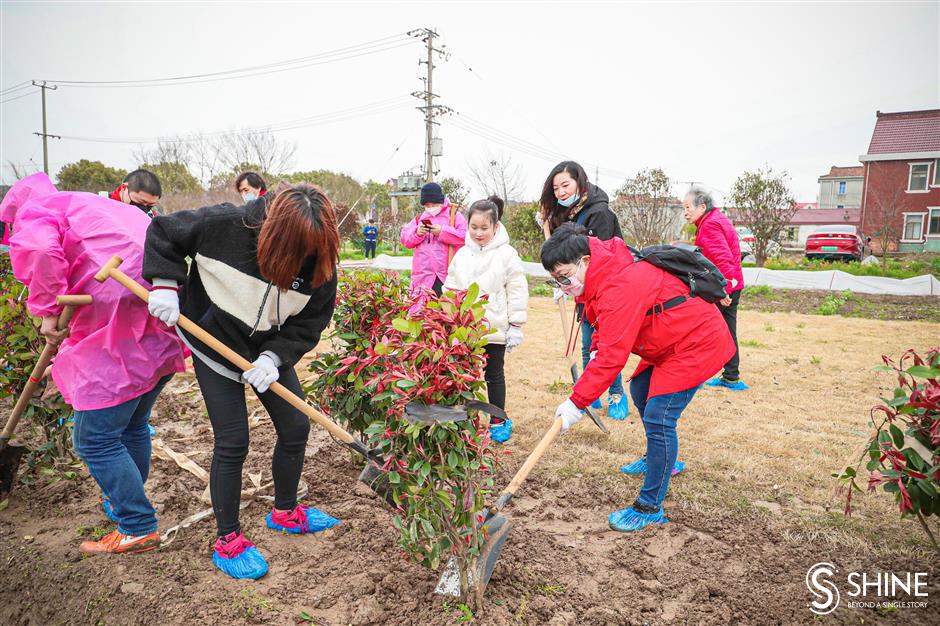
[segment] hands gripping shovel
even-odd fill
[[[312,421],[325,429],[334,437],[351,449],[366,458],[368,462],[360,478],[380,496],[395,507],[385,481],[375,481],[373,465],[380,468],[385,462],[376,451],[370,449],[337,424],[308,404],[279,383],[275,382],[269,389],[303,413]],[[177,324],[244,372],[253,368],[252,364],[186,317],[181,314]],[[95,279],[102,283],[110,278],[115,280],[146,302],[149,298],[149,291],[117,268],[124,262],[120,257],[115,256],[95,275]]]
[[[26,383],[0,436],[0,494],[8,492],[11,488],[21,458],[25,450],[25,446],[15,446],[9,444],[20,419],[25,412],[45,372],[57,350],[56,346],[47,342]],[[63,295],[56,298],[57,305],[65,307],[57,322],[57,329],[61,331],[66,329],[75,311],[75,306],[92,304],[92,295]]]

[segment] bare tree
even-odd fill
[[[908,209],[910,201],[910,197],[905,190],[907,182],[903,173],[896,176],[889,175],[892,170],[886,168],[877,179],[884,179],[885,174],[889,177],[886,185],[873,185],[869,187],[865,211],[871,218],[865,221],[879,230],[868,234],[876,241],[881,258],[881,262],[883,269],[887,267],[888,254],[891,250],[893,243],[895,248],[898,240],[906,237],[895,229],[895,225],[901,220],[901,228],[906,227],[901,218],[904,211]],[[872,162],[869,166],[868,176],[873,178],[874,170],[879,169],[885,169],[882,163]],[[922,223],[921,229],[925,228]]]
[[[762,267],[766,261],[771,243],[778,239],[783,229],[789,225],[797,209],[796,202],[787,184],[788,172],[775,173],[769,166],[754,172],[744,172],[733,184],[728,200],[733,204],[737,217],[737,221],[749,226],[754,236],[752,248],[757,265]]]
[[[611,208],[617,216],[626,237],[639,247],[666,242],[676,238],[680,225],[681,208],[677,199],[670,195],[671,183],[667,175],[659,168],[640,170],[633,179],[628,179],[618,191]]]
[[[296,148],[294,143],[279,140],[271,131],[266,131],[243,133],[233,131],[216,137],[212,142],[219,152],[222,162],[226,169],[234,170],[241,164],[249,163],[258,165],[263,173],[276,174],[286,171],[292,164]]]
[[[476,166],[467,164],[473,178],[486,195],[497,195],[507,202],[517,201],[524,187],[524,174],[520,164],[514,162],[509,155],[503,154],[496,156],[489,156],[485,158]]]

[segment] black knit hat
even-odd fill
[[[445,196],[442,188],[438,183],[430,182],[422,186],[420,192],[420,205],[431,204],[443,204],[445,200]]]

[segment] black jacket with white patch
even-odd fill
[[[336,300],[337,274],[319,288],[310,287],[316,256],[306,258],[290,290],[283,292],[262,276],[257,260],[257,243],[267,204],[266,195],[243,206],[236,206],[227,203],[155,217],[147,231],[142,277],[151,282],[156,278],[176,280],[180,285],[180,307],[183,314],[249,361],[254,361],[262,352],[269,351],[278,356],[282,366],[293,366],[319,342],[321,334],[331,320]],[[186,340],[197,351],[237,372],[238,368],[183,330]]]

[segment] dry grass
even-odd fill
[[[857,461],[870,431],[870,407],[892,387],[889,376],[871,371],[883,354],[898,355],[909,347],[924,349],[938,342],[938,325],[918,322],[893,322],[782,313],[740,312],[739,337],[754,347],[742,346],[742,377],[752,388],[744,392],[707,388],[701,389],[679,422],[680,458],[688,463],[688,470],[672,483],[666,506],[688,507],[711,519],[725,515],[762,515],[780,529],[784,541],[818,536],[838,545],[854,545],[885,552],[920,552],[926,544],[916,520],[900,520],[892,498],[886,494],[856,497],[853,517],[842,516],[843,498],[834,492],[838,484],[830,475]],[[570,391],[557,310],[549,298],[531,298],[524,345],[507,357],[508,411],[516,424],[511,449],[520,456],[532,449],[550,423],[555,408]],[[642,455],[646,445],[642,426],[634,408],[625,423],[606,420],[612,435],[604,436],[586,419],[549,451],[537,471],[589,477],[597,490],[620,490],[625,505],[632,501],[641,486],[640,478],[619,475],[617,467]],[[633,356],[625,371],[628,376],[637,362]]]

